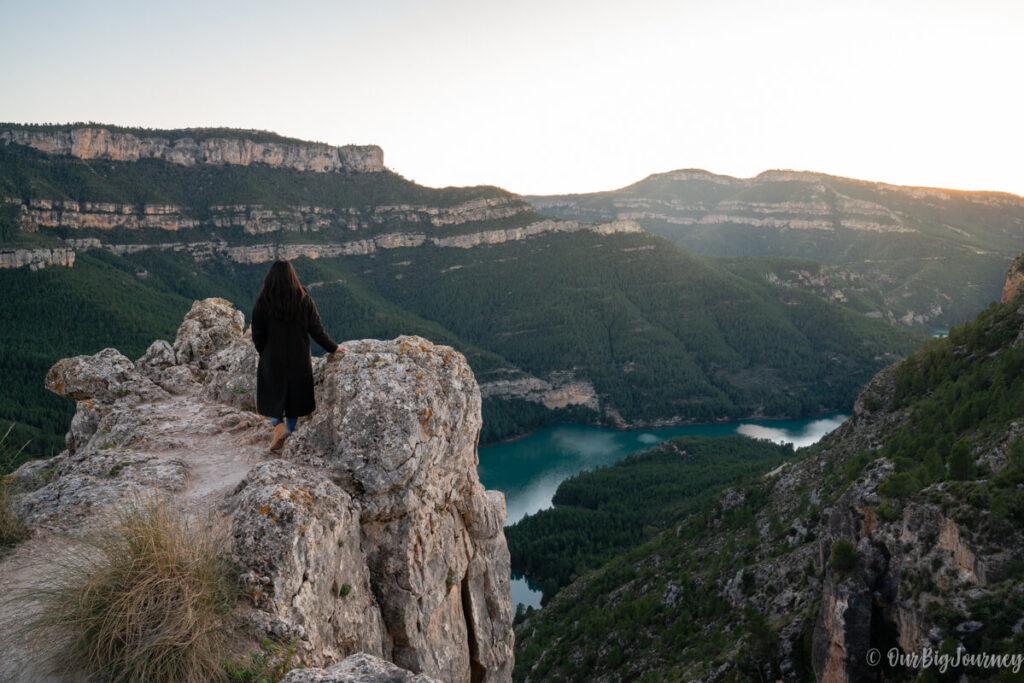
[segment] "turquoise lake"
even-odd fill
[[[614,463],[632,452],[639,451],[676,436],[689,435],[723,436],[737,434],[793,444],[798,448],[812,444],[840,425],[847,415],[833,414],[821,418],[798,420],[758,420],[652,429],[623,431],[600,427],[573,425],[562,425],[543,429],[516,440],[480,448],[478,473],[485,488],[505,492],[508,525],[528,515],[551,506],[551,500],[559,484],[565,479],[579,472]],[[513,576],[512,587],[513,602],[540,607],[540,592],[523,577]]]

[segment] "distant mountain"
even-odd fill
[[[516,634],[516,680],[572,681],[683,680],[877,681],[882,680],[947,680],[935,671],[889,661],[890,651],[907,655],[1006,654],[1020,653],[1024,615],[1024,396],[1024,295],[1019,294],[1024,261],[1015,263],[1006,299],[875,376],[859,395],[851,418],[817,445],[802,450],[786,465],[739,482],[677,523],[661,524],[661,532],[564,588],[544,609],[521,618]],[[686,465],[665,463],[665,446],[637,459],[632,467],[608,468],[576,484],[575,503],[590,506],[579,495],[619,490],[626,500],[661,499],[664,479],[651,469],[660,466],[666,473]],[[961,667],[948,669],[949,680],[991,681],[1012,679],[1010,667]],[[544,549],[546,537],[533,533],[530,545]]]
[[[1019,252],[1024,239],[1024,198],[1015,195],[895,186],[806,172],[769,171],[747,180],[695,170],[681,170],[652,176],[620,190],[573,195],[526,197],[539,211],[566,219],[589,220],[633,219],[652,232],[666,237],[688,250],[707,255],[765,257],[759,261],[728,259],[721,264],[740,275],[809,291],[873,317],[931,328],[943,328],[968,319],[997,297],[1005,264]]]
[[[0,313],[5,322],[0,333],[0,419],[21,422],[37,453],[57,450],[70,408],[42,389],[44,371],[58,358],[114,346],[138,356],[153,337],[170,335],[194,299],[223,295],[248,311],[271,259],[292,258],[333,335],[341,339],[419,334],[465,352],[479,380],[484,398],[484,441],[505,438],[554,421],[603,422],[626,427],[756,416],[797,416],[849,408],[861,383],[916,344],[914,334],[852,313],[810,293],[747,277],[642,231],[633,220],[592,223],[543,217],[519,196],[494,187],[432,189],[416,185],[385,168],[380,147],[334,147],[262,133],[216,129],[153,131],[83,124],[68,126],[0,126]]]

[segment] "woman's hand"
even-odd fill
[[[340,345],[338,345],[334,352],[335,353],[339,353],[346,352],[349,350],[348,349]]]

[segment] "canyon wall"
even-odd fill
[[[49,154],[67,155],[83,159],[101,159],[132,162],[144,159],[158,159],[185,166],[201,164],[228,164],[246,166],[257,163],[308,172],[376,172],[384,169],[382,148],[374,145],[361,146],[349,145],[338,147],[320,143],[281,141],[262,142],[232,137],[206,137],[198,134],[172,138],[142,135],[112,130],[101,127],[86,126],[62,130],[41,130],[22,128],[11,128],[0,131],[0,142],[27,146]]]

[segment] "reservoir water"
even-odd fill
[[[543,429],[516,440],[480,448],[478,473],[485,488],[504,491],[507,510],[507,524],[513,524],[524,516],[552,506],[551,500],[560,482],[579,472],[614,463],[629,453],[645,449],[673,437],[685,435],[722,436],[736,434],[771,440],[778,443],[792,443],[798,448],[812,444],[837,427],[848,416],[835,413],[822,418],[798,420],[758,420],[652,429],[623,431],[600,427],[576,425],[562,425]],[[513,575],[512,585],[513,604],[521,603],[540,608],[540,592],[523,577]]]

